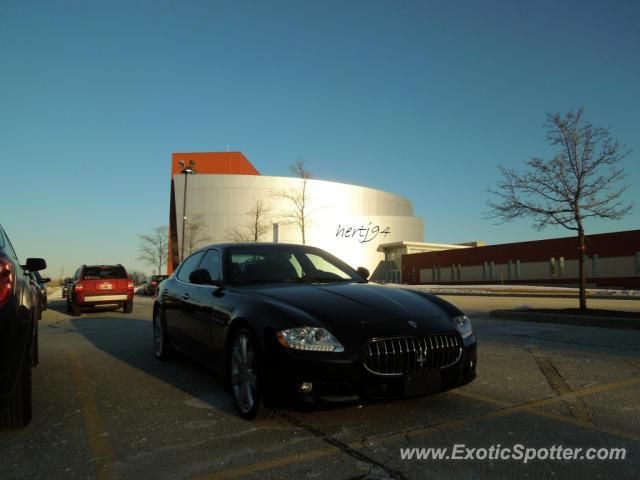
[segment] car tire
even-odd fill
[[[271,410],[264,406],[264,390],[261,359],[262,355],[259,343],[254,333],[245,327],[236,332],[229,353],[229,384],[236,408],[242,417],[247,420],[258,418],[265,418],[271,415]]]
[[[123,312],[126,313],[132,313],[133,307],[133,301],[129,301],[131,302],[126,302],[123,306]]]
[[[13,390],[9,396],[0,400],[0,430],[5,430],[21,428],[27,426],[32,417],[32,403],[31,366],[32,352],[30,347],[25,352],[21,370],[19,376]]]
[[[170,341],[166,333],[166,319],[163,309],[158,307],[154,312],[153,325],[153,336],[154,354],[157,360],[168,360],[171,356],[171,350]]]
[[[71,297],[67,296],[66,303],[66,308],[68,313],[71,313],[72,311],[70,300],[70,298]]]
[[[74,316],[80,316],[82,311],[80,306],[74,303],[71,303],[71,315]]]

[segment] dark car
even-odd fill
[[[39,294],[41,309],[42,312],[48,309],[48,298],[46,284],[52,280],[49,278],[43,278],[38,271],[30,272],[30,275],[34,278],[36,283],[39,290]]]
[[[158,285],[169,276],[167,275],[152,275],[146,278],[144,286],[144,290],[145,294],[150,295],[154,295]]]
[[[67,277],[63,280],[62,288],[61,286],[61,292],[62,298],[66,298],[70,284],[72,283],[72,279],[73,278]]]
[[[154,356],[163,360],[176,348],[224,375],[239,412],[246,419],[267,413],[269,409],[291,401],[344,402],[410,397],[439,392],[466,384],[476,377],[476,340],[469,320],[459,309],[436,296],[414,290],[389,288],[367,282],[367,269],[356,271],[325,251],[307,245],[267,244],[227,244],[207,246],[188,257],[157,291],[153,311]]]
[[[67,310],[74,316],[79,316],[84,308],[119,307],[126,313],[131,313],[133,308],[133,302],[134,286],[125,269],[120,263],[116,265],[83,265],[78,268],[68,289],[66,298]]]
[[[30,278],[25,271],[35,272],[46,268],[46,260],[39,258],[28,258],[25,266],[21,265],[8,237],[0,225],[0,430],[12,429],[26,426],[32,417],[31,367],[37,364],[37,352],[38,334],[36,317],[38,308]]]

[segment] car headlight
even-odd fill
[[[277,336],[280,344],[288,348],[299,350],[325,352],[343,352],[344,348],[340,343],[327,329],[316,327],[307,326],[303,327],[282,330],[277,332]]]
[[[466,315],[460,315],[462,316],[457,316],[452,319],[454,325],[458,331],[461,335],[464,340],[473,334],[473,329],[471,323],[469,319]]]

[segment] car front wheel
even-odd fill
[[[243,328],[237,332],[231,348],[229,366],[229,373],[231,389],[236,407],[242,417],[246,419],[261,418],[268,416],[270,412],[263,404],[263,385],[260,362],[260,346],[254,334],[250,330]]]

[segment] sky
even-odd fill
[[[70,276],[82,263],[122,263],[128,269],[151,273],[152,267],[138,260],[139,236],[168,223],[171,153],[181,152],[241,151],[262,175],[289,176],[289,165],[302,158],[314,178],[364,186],[399,194],[413,202],[416,216],[424,218],[426,242],[449,243],[480,241],[492,244],[571,236],[575,233],[559,227],[533,231],[531,219],[498,225],[487,219],[489,192],[500,179],[498,165],[521,170],[531,157],[552,158],[556,151],[546,143],[544,124],[548,113],[566,113],[584,106],[584,117],[597,126],[609,127],[612,136],[633,151],[621,165],[627,173],[625,200],[637,204],[632,214],[619,221],[587,221],[587,234],[640,229],[640,1],[431,1],[427,0],[219,1],[57,1],[1,0],[0,5],[0,149],[1,181],[0,221],[21,258],[45,257],[50,277]]]

